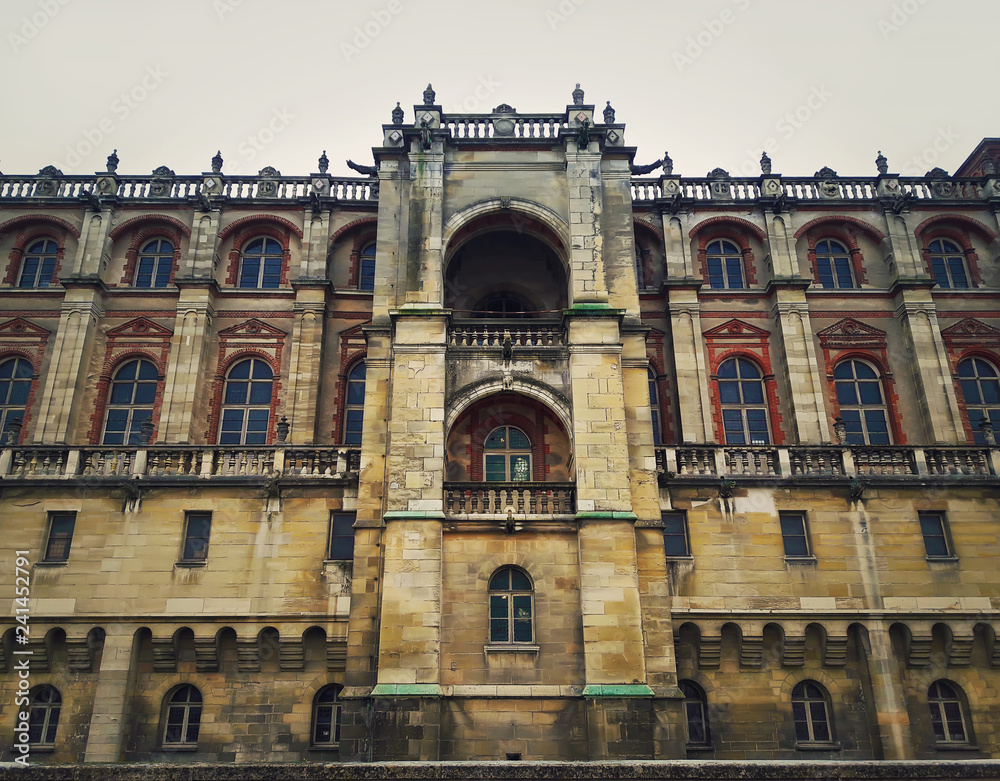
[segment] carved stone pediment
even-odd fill
[[[0,324],[0,337],[30,338],[47,337],[51,332],[22,318],[15,318]]]
[[[883,345],[886,341],[886,332],[875,327],[851,318],[846,318],[819,332],[820,343],[827,347],[874,345]]]
[[[219,336],[227,338],[252,338],[256,339],[265,338],[283,338],[286,333],[258,319],[254,318],[219,332]]]
[[[107,336],[112,339],[134,337],[145,339],[169,339],[172,335],[172,331],[146,318],[139,317],[129,321],[122,325],[108,331]]]
[[[732,319],[705,332],[705,336],[717,339],[724,339],[728,338],[737,339],[766,339],[770,334],[770,332],[737,319]]]
[[[1000,330],[986,324],[974,318],[966,318],[942,330],[942,336],[946,342],[961,344],[981,344],[996,347],[1000,340]]]

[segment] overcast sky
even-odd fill
[[[316,0],[3,0],[0,91],[5,119],[0,136],[0,170],[7,174],[33,173],[52,163],[68,174],[104,170],[105,157],[117,147],[121,174],[146,174],[163,164],[184,175],[208,171],[212,155],[221,148],[226,172],[250,174],[269,164],[288,176],[312,173],[324,148],[333,174],[349,174],[344,158],[367,163],[397,100],[402,103],[408,124],[429,80],[445,112],[487,112],[505,102],[524,112],[562,112],[577,81],[600,111],[610,99],[641,164],[668,150],[680,175],[702,176],[718,165],[737,175],[758,175],[760,151],[767,147],[777,173],[802,177],[828,165],[843,175],[873,175],[878,149],[888,157],[891,171],[918,176],[936,165],[953,172],[984,136],[1000,136],[1000,101],[996,97],[993,36],[1000,21],[998,0],[688,0],[505,0],[356,0],[350,3]]]

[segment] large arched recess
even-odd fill
[[[512,199],[505,209],[500,201],[476,204],[451,217],[445,231],[445,305],[454,310],[456,317],[506,317],[513,311],[520,317],[556,317],[568,304],[568,286],[565,241],[560,235],[565,227],[555,215],[536,205]],[[495,302],[512,302],[510,307]]]
[[[515,391],[501,391],[475,398],[456,415],[449,427],[446,443],[446,480],[456,482],[480,482],[484,480],[484,444],[490,433],[500,427],[514,427],[520,429],[530,440],[532,459],[530,480],[541,482],[567,482],[573,479],[573,463],[571,439],[559,414],[536,397]]]

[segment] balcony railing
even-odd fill
[[[1000,448],[949,446],[914,447],[896,446],[793,446],[789,447],[700,445],[658,448],[656,452],[657,469],[661,474],[685,477],[711,476],[726,477],[869,477],[943,477],[952,476],[985,477],[1000,475]]]
[[[511,318],[507,319],[471,320],[455,321],[449,332],[449,346],[457,347],[501,348],[509,336],[512,348],[533,348],[562,346],[564,342],[564,328],[559,321]]]
[[[444,484],[445,514],[455,516],[489,516],[506,517],[512,514],[519,517],[528,516],[548,516],[575,513],[575,484],[560,482],[450,482]]]
[[[146,447],[105,447],[25,446],[0,450],[0,479],[99,477],[150,478],[207,478],[244,477],[345,478],[358,476],[360,461],[359,448],[273,446],[243,447],[151,445]]]

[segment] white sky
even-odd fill
[[[226,172],[252,174],[268,164],[291,176],[317,171],[316,158],[326,148],[334,174],[351,174],[342,161],[348,157],[367,164],[398,99],[409,122],[429,80],[445,112],[487,112],[504,101],[524,112],[562,112],[577,81],[599,112],[610,99],[642,164],[669,152],[680,175],[702,176],[718,165],[735,174],[757,175],[761,148],[767,143],[776,173],[802,177],[828,165],[843,175],[874,175],[877,150],[887,155],[891,171],[918,176],[937,164],[952,173],[984,136],[1000,136],[1000,102],[995,96],[993,32],[1000,21],[998,0],[711,0],[704,2],[669,0],[356,0],[352,3],[314,0],[0,0],[0,103],[5,109],[0,141],[0,170],[7,174],[34,173],[50,163],[71,174],[104,170],[105,157],[117,147],[121,174],[147,174],[161,164],[187,175],[209,170],[211,156],[221,148]]]

